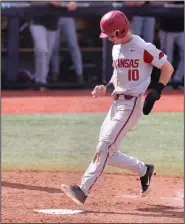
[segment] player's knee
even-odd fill
[[[80,49],[77,42],[73,42],[69,44],[69,47],[72,52],[78,52],[76,53],[80,52]]]
[[[48,49],[44,48],[37,48],[36,47],[35,52],[37,55],[38,56],[42,58],[44,57],[48,57],[47,56],[49,53]]]
[[[109,144],[106,142],[100,141],[102,142],[99,142],[96,148],[96,153],[93,159],[93,162],[100,161],[102,161],[102,158],[107,158],[108,155],[108,157],[110,156],[109,151]]]
[[[184,49],[181,49],[179,52],[180,59],[183,60],[184,60]]]
[[[108,142],[104,141],[100,141],[97,146],[96,149],[97,152],[105,151],[103,152],[109,151],[110,145]]]

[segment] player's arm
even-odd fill
[[[166,86],[170,79],[173,73],[174,69],[171,63],[167,60],[162,67],[161,70],[160,76],[159,83],[161,83],[165,86]]]
[[[95,87],[91,93],[93,97],[104,96],[106,95],[108,88],[109,90],[111,86],[112,88],[116,74],[116,70],[114,69],[112,76],[109,82],[105,85],[99,85],[95,86]],[[113,45],[112,53],[112,57],[113,59],[114,49],[115,45],[114,47]]]
[[[155,103],[155,101],[160,99],[162,91],[165,87],[169,81],[173,73],[174,69],[170,62],[167,60],[167,56],[161,51],[156,48],[153,44],[148,44],[148,46],[144,52],[143,59],[145,63],[149,63],[161,70],[160,75],[159,81],[154,87],[148,94],[145,99],[144,103],[143,112],[146,115],[148,115],[151,111]]]
[[[115,69],[113,73],[113,74],[109,82],[105,85],[106,89],[106,91],[110,90],[111,88],[111,91],[114,87],[115,73],[116,75],[115,71]]]

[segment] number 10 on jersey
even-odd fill
[[[134,70],[130,69],[128,71],[128,80],[131,81],[135,81],[139,80],[139,70],[137,69],[132,69]]]

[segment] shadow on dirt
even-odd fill
[[[166,217],[183,218],[184,216],[184,212],[180,211],[177,211],[182,208],[179,208],[170,206],[160,205],[152,205],[152,207],[140,208],[136,210],[138,211],[140,211],[144,212],[143,216],[148,216],[150,212],[154,216],[161,216]]]
[[[60,189],[47,187],[36,186],[21,184],[8,182],[6,181],[2,181],[1,184],[2,187],[14,188],[19,189],[25,189],[37,191],[43,191],[49,193],[62,193],[62,191]]]
[[[90,213],[99,214],[103,214],[126,215],[142,216],[149,217],[162,217],[179,218],[184,218],[184,212],[180,211],[177,211],[181,208],[171,207],[173,206],[156,205],[152,205],[152,207],[149,207],[136,209],[136,211],[135,213],[123,211],[124,212],[113,212],[109,211],[105,212],[101,211],[84,211],[83,214],[86,213],[86,214]]]

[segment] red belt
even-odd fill
[[[118,100],[120,96],[124,96],[125,100],[130,100],[134,97],[133,96],[122,94],[114,94],[113,97],[114,100]]]

